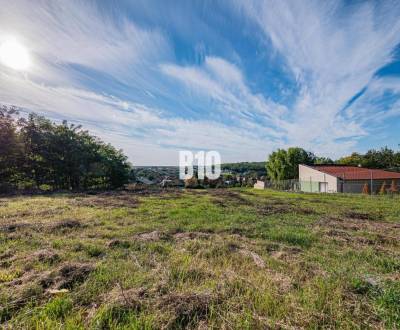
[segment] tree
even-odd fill
[[[299,172],[299,164],[301,164],[310,165],[314,163],[316,157],[313,153],[305,151],[304,149],[297,147],[292,147],[287,150],[288,175],[287,179],[291,179],[298,178]]]
[[[319,156],[315,157],[314,164],[321,164],[319,165],[326,164],[333,164],[335,163],[331,158],[327,157],[317,157]]]
[[[24,148],[24,154],[25,160],[23,170],[27,178],[35,182],[37,186],[44,184],[49,184],[54,185],[53,178],[57,176],[51,163],[54,156],[51,151],[51,145],[54,144],[53,135],[53,126],[51,122],[44,117],[31,113],[26,120],[22,120],[20,124],[20,133]]]
[[[378,150],[369,150],[364,156],[364,166],[367,167],[372,168],[376,168],[389,169],[394,167],[395,165],[395,152],[387,147],[385,147]]]
[[[287,150],[279,149],[275,152],[271,153],[266,164],[267,173],[270,179],[275,182],[289,179],[298,178],[298,165],[301,164],[312,165],[315,159],[315,155],[310,152],[308,152],[301,148],[294,147]]]
[[[0,106],[0,190],[2,191],[10,189],[20,178],[21,174],[19,170],[23,156],[22,146],[17,129],[17,123],[14,118],[19,113],[15,107]]]
[[[117,188],[128,182],[131,172],[131,166],[123,152],[93,136],[79,126],[64,121],[60,124],[54,123],[42,116],[31,113],[27,119],[22,118],[15,120],[17,113],[15,108],[1,107],[0,114],[0,186],[21,184],[21,182],[32,182],[33,186],[39,187],[43,185],[47,185],[55,189]]]
[[[287,151],[283,149],[278,149],[278,150],[271,153],[266,164],[266,167],[267,173],[269,177],[272,181],[279,181],[283,180],[287,178],[289,173],[287,159]]]
[[[358,153],[354,152],[349,156],[343,157],[338,160],[337,163],[342,165],[357,166],[361,165],[363,166],[365,162],[364,160],[364,156]]]
[[[372,149],[367,151],[365,154],[353,153],[349,156],[344,157],[340,158],[337,162],[339,164],[355,166],[360,166],[370,168],[377,168],[391,170],[400,171],[400,152],[395,152],[387,147],[384,147],[379,150]]]

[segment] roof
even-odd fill
[[[375,179],[379,180],[400,179],[400,173],[396,172],[387,171],[378,169],[374,169],[362,168],[354,166],[327,165],[309,166],[319,171],[345,180],[364,180]]]
[[[137,180],[138,181],[144,184],[149,185],[154,184],[154,181],[152,181],[144,177],[138,177]]]

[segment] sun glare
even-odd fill
[[[10,39],[3,42],[0,46],[0,62],[4,65],[16,70],[27,70],[31,63],[29,54],[26,48],[15,39]]]

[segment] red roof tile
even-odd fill
[[[387,171],[383,170],[375,169],[362,168],[353,166],[338,166],[323,165],[319,166],[310,166],[317,170],[345,180],[364,180],[375,179],[379,180],[400,179],[400,173]]]

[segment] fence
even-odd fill
[[[398,181],[384,180],[366,180],[362,181],[343,181],[338,183],[338,192],[345,193],[361,193],[374,195],[379,194],[385,194],[398,193],[400,190],[400,185]]]
[[[332,183],[309,180],[302,181],[294,179],[293,180],[271,181],[265,181],[264,186],[265,188],[284,191],[319,193],[361,193],[374,195],[381,194],[391,194],[400,193],[400,180],[363,180],[347,181],[339,180],[333,185]]]
[[[272,181],[267,180],[266,182],[265,180],[265,188],[286,191],[300,191],[301,189],[300,185],[300,181],[296,179],[295,179],[290,180]]]

